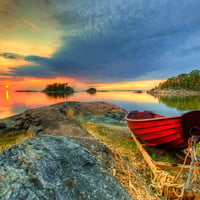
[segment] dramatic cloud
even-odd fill
[[[3,52],[4,53],[0,53],[0,57],[3,57],[9,59],[24,59],[24,56],[17,54],[13,53],[9,53]]]
[[[33,76],[42,77],[65,76],[81,77],[93,80],[95,79],[108,80],[126,80],[146,78],[164,78],[197,68],[200,64],[199,54],[200,46],[200,14],[199,9],[200,5],[200,1],[196,0],[191,1],[167,0],[131,0],[127,1],[121,0],[67,0],[60,0],[56,1],[50,0],[43,1],[55,18],[61,25],[64,32],[62,39],[62,45],[57,52],[49,58],[34,56],[28,56],[23,59],[34,62],[37,65],[27,66],[12,69],[12,75],[19,76]]]

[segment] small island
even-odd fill
[[[91,94],[95,94],[97,92],[96,88],[90,88],[85,91]]]
[[[52,83],[54,84],[50,84],[46,86],[46,87],[43,91],[43,92],[48,93],[60,93],[69,94],[73,94],[75,92],[74,88],[68,85],[68,83]]]

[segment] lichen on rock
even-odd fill
[[[127,192],[118,181],[101,167],[97,158],[88,150],[73,140],[62,136],[56,136],[44,135],[38,137],[26,140],[24,143],[15,146],[3,152],[0,156],[0,199],[7,200],[23,199],[32,200],[32,199],[37,200],[80,200],[127,200],[132,199]]]

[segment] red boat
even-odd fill
[[[192,135],[196,135],[200,136],[200,110],[198,111],[193,111],[177,116],[167,117],[148,111],[141,112],[135,111],[131,111],[126,117],[127,122],[129,127],[135,136],[142,142],[148,145],[163,149],[182,149],[187,148],[188,144],[188,140]]]

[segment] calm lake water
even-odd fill
[[[137,110],[141,111],[148,110],[167,116],[177,115],[186,112],[190,110],[200,110],[200,96],[182,97],[155,97],[151,95],[144,93],[135,93],[131,91],[120,91],[98,92],[95,94],[89,94],[85,92],[77,92],[70,96],[50,96],[44,93],[36,92],[12,92],[8,90],[0,92],[0,118],[8,117],[25,111],[26,109],[39,107],[65,101],[104,101],[111,102],[129,111],[133,110]]]

